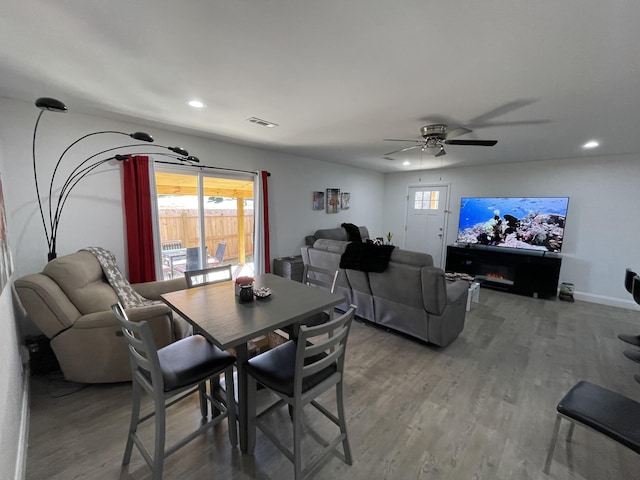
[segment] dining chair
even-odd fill
[[[255,447],[256,428],[260,429],[294,465],[294,480],[307,478],[318,470],[331,455],[335,455],[348,465],[353,463],[348,439],[343,396],[343,375],[347,340],[356,307],[352,304],[347,312],[327,323],[310,327],[301,324],[297,341],[291,340],[249,360],[245,365],[248,376],[248,407],[249,414],[248,437],[248,452],[252,453]],[[303,407],[309,403],[339,428],[339,434],[329,442],[309,425],[304,426],[324,449],[303,468],[301,450],[303,427]],[[292,411],[293,439],[293,451],[281,442],[277,433],[269,427],[275,424],[264,419],[286,404]],[[258,383],[277,395],[280,399],[258,414],[256,410],[256,395]],[[334,387],[336,392],[337,415],[335,415],[315,399]],[[314,337],[313,345],[307,340]],[[281,427],[283,422],[274,421]],[[343,452],[338,449],[341,443]]]
[[[339,270],[332,270],[306,264],[303,269],[302,283],[327,290],[331,293],[334,293],[339,273]],[[308,317],[298,323],[284,327],[282,330],[288,334],[292,338],[298,336],[296,332],[300,324],[311,326],[322,324],[330,320],[331,316],[329,311],[324,311]]]
[[[226,242],[222,241],[218,243],[214,257],[208,259],[208,265],[213,266],[222,264],[224,256],[226,249]]]
[[[232,280],[232,265],[226,265],[224,266],[220,266],[188,271],[185,272],[185,277],[187,284],[187,288],[189,288],[222,282]]]
[[[553,458],[562,419],[566,419],[571,423],[567,436],[566,442],[570,443],[577,423],[614,441],[640,454],[640,403],[623,395],[605,388],[586,381],[580,381],[563,397],[556,407],[557,413],[554,429],[543,471],[548,476]]]
[[[187,247],[185,250],[185,258],[184,262],[174,265],[174,272],[184,275],[188,271],[202,269],[201,254],[200,247]],[[205,245],[205,255],[207,250]]]
[[[229,432],[229,440],[232,446],[237,445],[236,413],[235,408],[233,374],[233,365],[236,360],[234,356],[220,350],[200,335],[193,335],[170,344],[160,349],[156,349],[152,332],[146,321],[134,322],[129,320],[122,305],[118,302],[111,307],[119,322],[128,347],[132,373],[132,412],[123,461],[123,465],[129,464],[134,443],[152,471],[152,480],[161,480],[165,458],[170,455],[208,429],[219,424],[226,418]],[[198,428],[165,450],[166,409],[194,393],[203,391],[207,380],[216,379],[221,373],[225,373],[226,387],[226,399],[219,398],[213,390],[208,394],[200,395],[200,406],[203,422]],[[156,419],[153,452],[153,457],[138,434],[138,426],[152,417]],[[141,418],[140,413],[143,389],[153,398],[154,410]],[[208,403],[211,403],[212,418],[205,422],[208,415]]]

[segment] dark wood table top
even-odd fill
[[[160,297],[165,303],[191,323],[213,343],[223,350],[237,346],[263,334],[292,324],[304,318],[335,306],[345,301],[340,295],[270,274],[255,276],[254,288],[267,287],[272,290],[272,295],[264,299],[256,299],[252,302],[241,303],[236,295],[233,282],[224,282],[164,294]]]

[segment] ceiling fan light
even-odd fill
[[[591,149],[595,148],[599,146],[599,142],[595,140],[591,140],[587,142],[582,146],[585,149]]]

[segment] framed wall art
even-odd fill
[[[312,203],[314,212],[315,211],[320,210],[324,210],[325,206],[325,193],[321,191],[314,191],[313,194]]]
[[[341,208],[342,210],[346,210],[350,208],[350,193],[346,192],[342,192],[341,197]]]
[[[0,292],[3,290],[9,279],[13,271],[13,267],[11,254],[8,243],[7,232],[7,226],[5,209],[2,185],[2,179],[0,174]]]
[[[326,191],[326,213],[333,214],[338,213],[340,209],[340,200],[341,202],[340,193],[340,188],[328,188]]]

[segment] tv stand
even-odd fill
[[[466,246],[447,245],[446,271],[471,274],[484,287],[495,288],[511,292],[543,297],[556,296],[561,265],[561,257],[554,253],[523,250],[508,249],[500,247]]]

